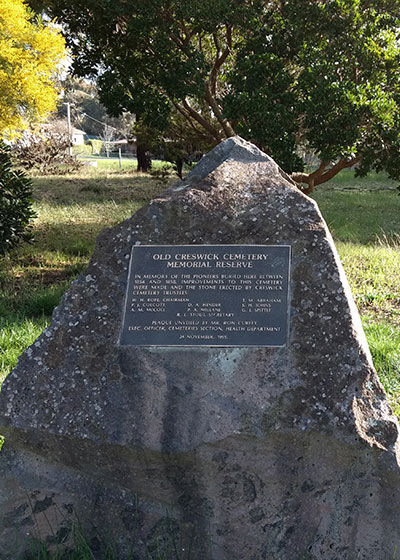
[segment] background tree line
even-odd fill
[[[97,84],[100,100],[111,119],[130,114],[126,122],[130,134],[136,137],[139,171],[149,168],[149,153],[162,143],[166,159],[176,161],[179,173],[189,153],[201,154],[225,138],[238,134],[253,142],[277,160],[306,193],[335,176],[340,170],[357,164],[357,173],[364,176],[369,170],[384,171],[394,180],[400,177],[399,138],[400,125],[399,48],[400,8],[397,0],[268,0],[151,0],[135,3],[124,0],[31,0],[31,13],[21,1],[0,0],[0,77],[4,94],[0,103],[0,127],[4,136],[28,126],[53,109],[57,98],[56,70],[66,53],[60,32],[44,22],[56,17],[72,54],[72,68],[75,76],[88,78]],[[96,98],[88,81],[79,89],[65,94],[80,96],[80,105],[89,104]],[[317,168],[307,169],[305,153],[316,154]],[[2,205],[13,198],[2,189]]]
[[[234,134],[240,134],[270,154],[307,192],[331,178],[342,169],[358,164],[358,173],[363,174],[370,170],[385,170],[392,178],[400,175],[399,158],[399,3],[395,0],[194,0],[150,0],[138,2],[95,0],[48,0],[43,3],[35,2],[36,8],[44,8],[61,22],[74,57],[73,65],[76,75],[97,78],[101,100],[111,115],[117,116],[126,111],[136,114],[140,123],[136,130],[140,146],[158,134],[182,133],[182,143],[190,136],[191,141],[209,147]],[[320,163],[317,169],[306,172],[300,146],[317,155]]]

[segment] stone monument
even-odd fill
[[[398,459],[398,427],[374,370],[355,306],[329,233],[314,201],[302,194],[274,161],[254,146],[237,137],[226,140],[205,156],[183,182],[175,185],[123,223],[101,234],[88,269],[74,282],[55,311],[50,326],[24,354],[5,382],[0,397],[0,433],[6,437],[0,460],[0,558],[16,560],[29,550],[31,537],[70,546],[71,528],[77,520],[100,559],[104,534],[118,549],[118,558],[156,559],[159,550],[167,559],[226,560],[389,560],[400,547],[400,475]]]

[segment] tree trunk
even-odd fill
[[[178,156],[175,161],[175,164],[176,172],[179,178],[182,180],[183,163],[184,163],[183,159],[182,158]]]
[[[137,141],[137,172],[150,172],[152,165],[151,156],[145,144],[141,142],[140,138],[138,136]]]

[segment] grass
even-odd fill
[[[122,156],[121,166],[120,168],[119,160],[118,156],[113,155],[113,156],[109,158],[82,154],[79,158],[84,162],[97,161],[97,169],[102,169],[118,171],[120,170],[127,171],[134,171],[137,166],[137,162],[136,158],[130,157],[126,157]],[[172,165],[164,161],[158,160],[152,160],[152,170],[159,170],[167,166]]]
[[[34,225],[35,242],[31,245],[22,245],[9,256],[0,260],[0,383],[15,365],[19,354],[32,343],[49,321],[53,309],[68,286],[87,265],[97,236],[100,231],[125,219],[165,188],[166,184],[174,179],[172,175],[165,179],[137,173],[131,170],[122,173],[118,170],[86,168],[71,176],[33,177],[36,218]]]
[[[12,319],[0,318],[0,369],[3,373],[3,375],[12,369],[16,363],[19,355],[21,352],[21,348],[25,348],[31,344],[41,333],[47,323],[47,319],[45,315],[35,318],[29,318],[25,316],[20,317],[16,316]]]
[[[371,315],[367,314],[363,316],[363,324],[370,348],[374,360],[374,364],[381,381],[385,387],[394,412],[400,416],[400,328],[395,327],[391,323],[379,322]]]
[[[396,240],[400,234],[400,225],[398,217],[400,213],[400,198],[397,191],[386,190],[361,192],[349,190],[335,190],[329,191],[325,189],[316,193],[315,198],[318,203],[330,229],[338,240],[360,244],[377,243],[380,238],[385,238],[390,244],[392,240]]]
[[[400,328],[400,244],[397,246],[377,244],[369,245],[364,245],[353,243],[337,242],[337,247],[349,281],[356,304],[362,315],[366,314]]]

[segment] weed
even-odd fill
[[[382,229],[380,234],[376,236],[376,243],[381,246],[385,247],[391,247],[396,249],[400,249],[400,234],[396,233],[388,234]]]
[[[151,176],[159,180],[161,184],[166,185],[168,182],[170,178],[170,173],[173,168],[172,164],[164,164],[161,168],[155,169],[153,169],[150,173]]]

